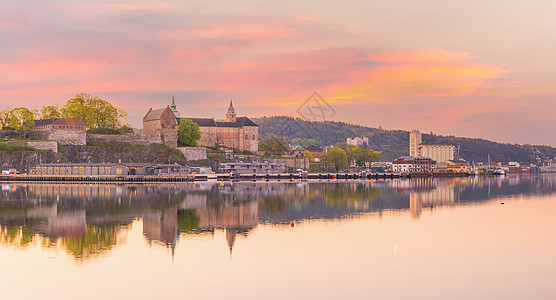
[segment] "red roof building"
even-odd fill
[[[83,120],[75,118],[51,118],[53,119],[35,120],[35,129],[38,130],[50,129],[61,130],[77,130],[86,131],[86,124]]]
[[[424,157],[405,156],[396,159],[392,163],[392,168],[393,172],[430,172],[436,170],[436,161],[431,159],[432,158]]]

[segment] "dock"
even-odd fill
[[[308,173],[304,174],[298,173],[264,174],[256,173],[252,174],[226,173],[200,174],[170,175],[78,175],[20,174],[0,175],[0,182],[102,182],[119,183],[178,182],[219,181],[283,181],[306,180],[325,180],[329,181],[354,180],[376,180],[385,179],[408,178],[443,177],[457,177],[470,176],[465,173],[411,173],[407,174],[395,173],[371,173],[362,172],[358,173]]]

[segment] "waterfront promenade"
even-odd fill
[[[470,175],[466,173],[411,173],[407,174],[397,173],[374,173],[360,172],[358,173],[305,173],[259,174],[218,173],[210,174],[165,175],[59,175],[50,175],[46,174],[34,175],[20,174],[0,175],[0,182],[178,182],[211,181],[265,181],[275,180],[279,181],[288,180],[371,180],[403,178],[444,177],[465,177]]]

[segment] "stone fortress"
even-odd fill
[[[173,97],[172,104],[162,109],[149,110],[143,119],[143,136],[160,136],[163,143],[171,147],[177,147],[177,127],[182,119],[188,119],[199,125],[201,137],[197,145],[208,147],[216,147],[221,146],[236,149],[240,151],[258,152],[259,140],[258,125],[253,122],[247,117],[237,117],[231,100],[226,115],[226,121],[218,121],[213,118],[195,118],[189,117],[185,118],[181,117]]]
[[[203,147],[224,147],[231,148],[241,151],[258,152],[259,141],[258,125],[246,117],[237,117],[231,100],[226,116],[226,120],[219,121],[212,118],[181,118],[174,99],[172,96],[172,104],[162,109],[150,109],[143,118],[143,128],[142,133],[137,133],[120,135],[110,134],[87,134],[85,122],[81,119],[63,118],[57,118],[41,120],[35,120],[35,128],[31,131],[24,134],[28,141],[12,141],[8,143],[26,145],[42,150],[50,150],[57,152],[57,145],[85,145],[90,142],[95,143],[115,142],[138,145],[163,144],[176,149],[178,145],[177,129],[181,119],[188,119],[199,125],[201,137],[197,144]],[[201,159],[206,158],[205,148],[193,147],[183,147],[179,148],[188,159]],[[20,135],[10,130],[0,130],[0,138],[9,139],[19,139]]]
[[[8,144],[32,147],[38,150],[50,150],[54,152],[58,152],[58,143],[62,145],[86,145],[87,140],[86,125],[84,121],[80,119],[70,118],[51,118],[53,119],[34,120],[35,128],[29,132],[19,133],[12,130],[0,130],[0,139],[4,139]],[[28,140],[20,140],[23,137]]]

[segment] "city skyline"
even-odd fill
[[[520,2],[482,1],[449,2],[396,0],[387,3],[354,1],[347,4],[336,1],[264,3],[248,0],[231,3],[213,3],[141,1],[98,2],[86,1],[20,1],[3,5],[0,9],[0,38],[4,47],[0,57],[0,109],[20,107],[39,108],[44,105],[62,105],[79,92],[89,93],[109,101],[129,113],[129,124],[141,128],[141,119],[150,108],[161,108],[170,104],[173,94],[182,113],[203,117],[224,118],[223,111],[231,97],[239,114],[254,117],[278,115],[296,115],[296,109],[316,90],[337,112],[329,121],[341,121],[388,129],[432,131],[439,134],[484,138],[500,142],[556,145],[554,117],[556,85],[553,80],[556,64],[551,58],[556,41],[550,38],[556,31],[552,17],[556,11],[556,4],[549,1],[536,1],[534,5]]]

